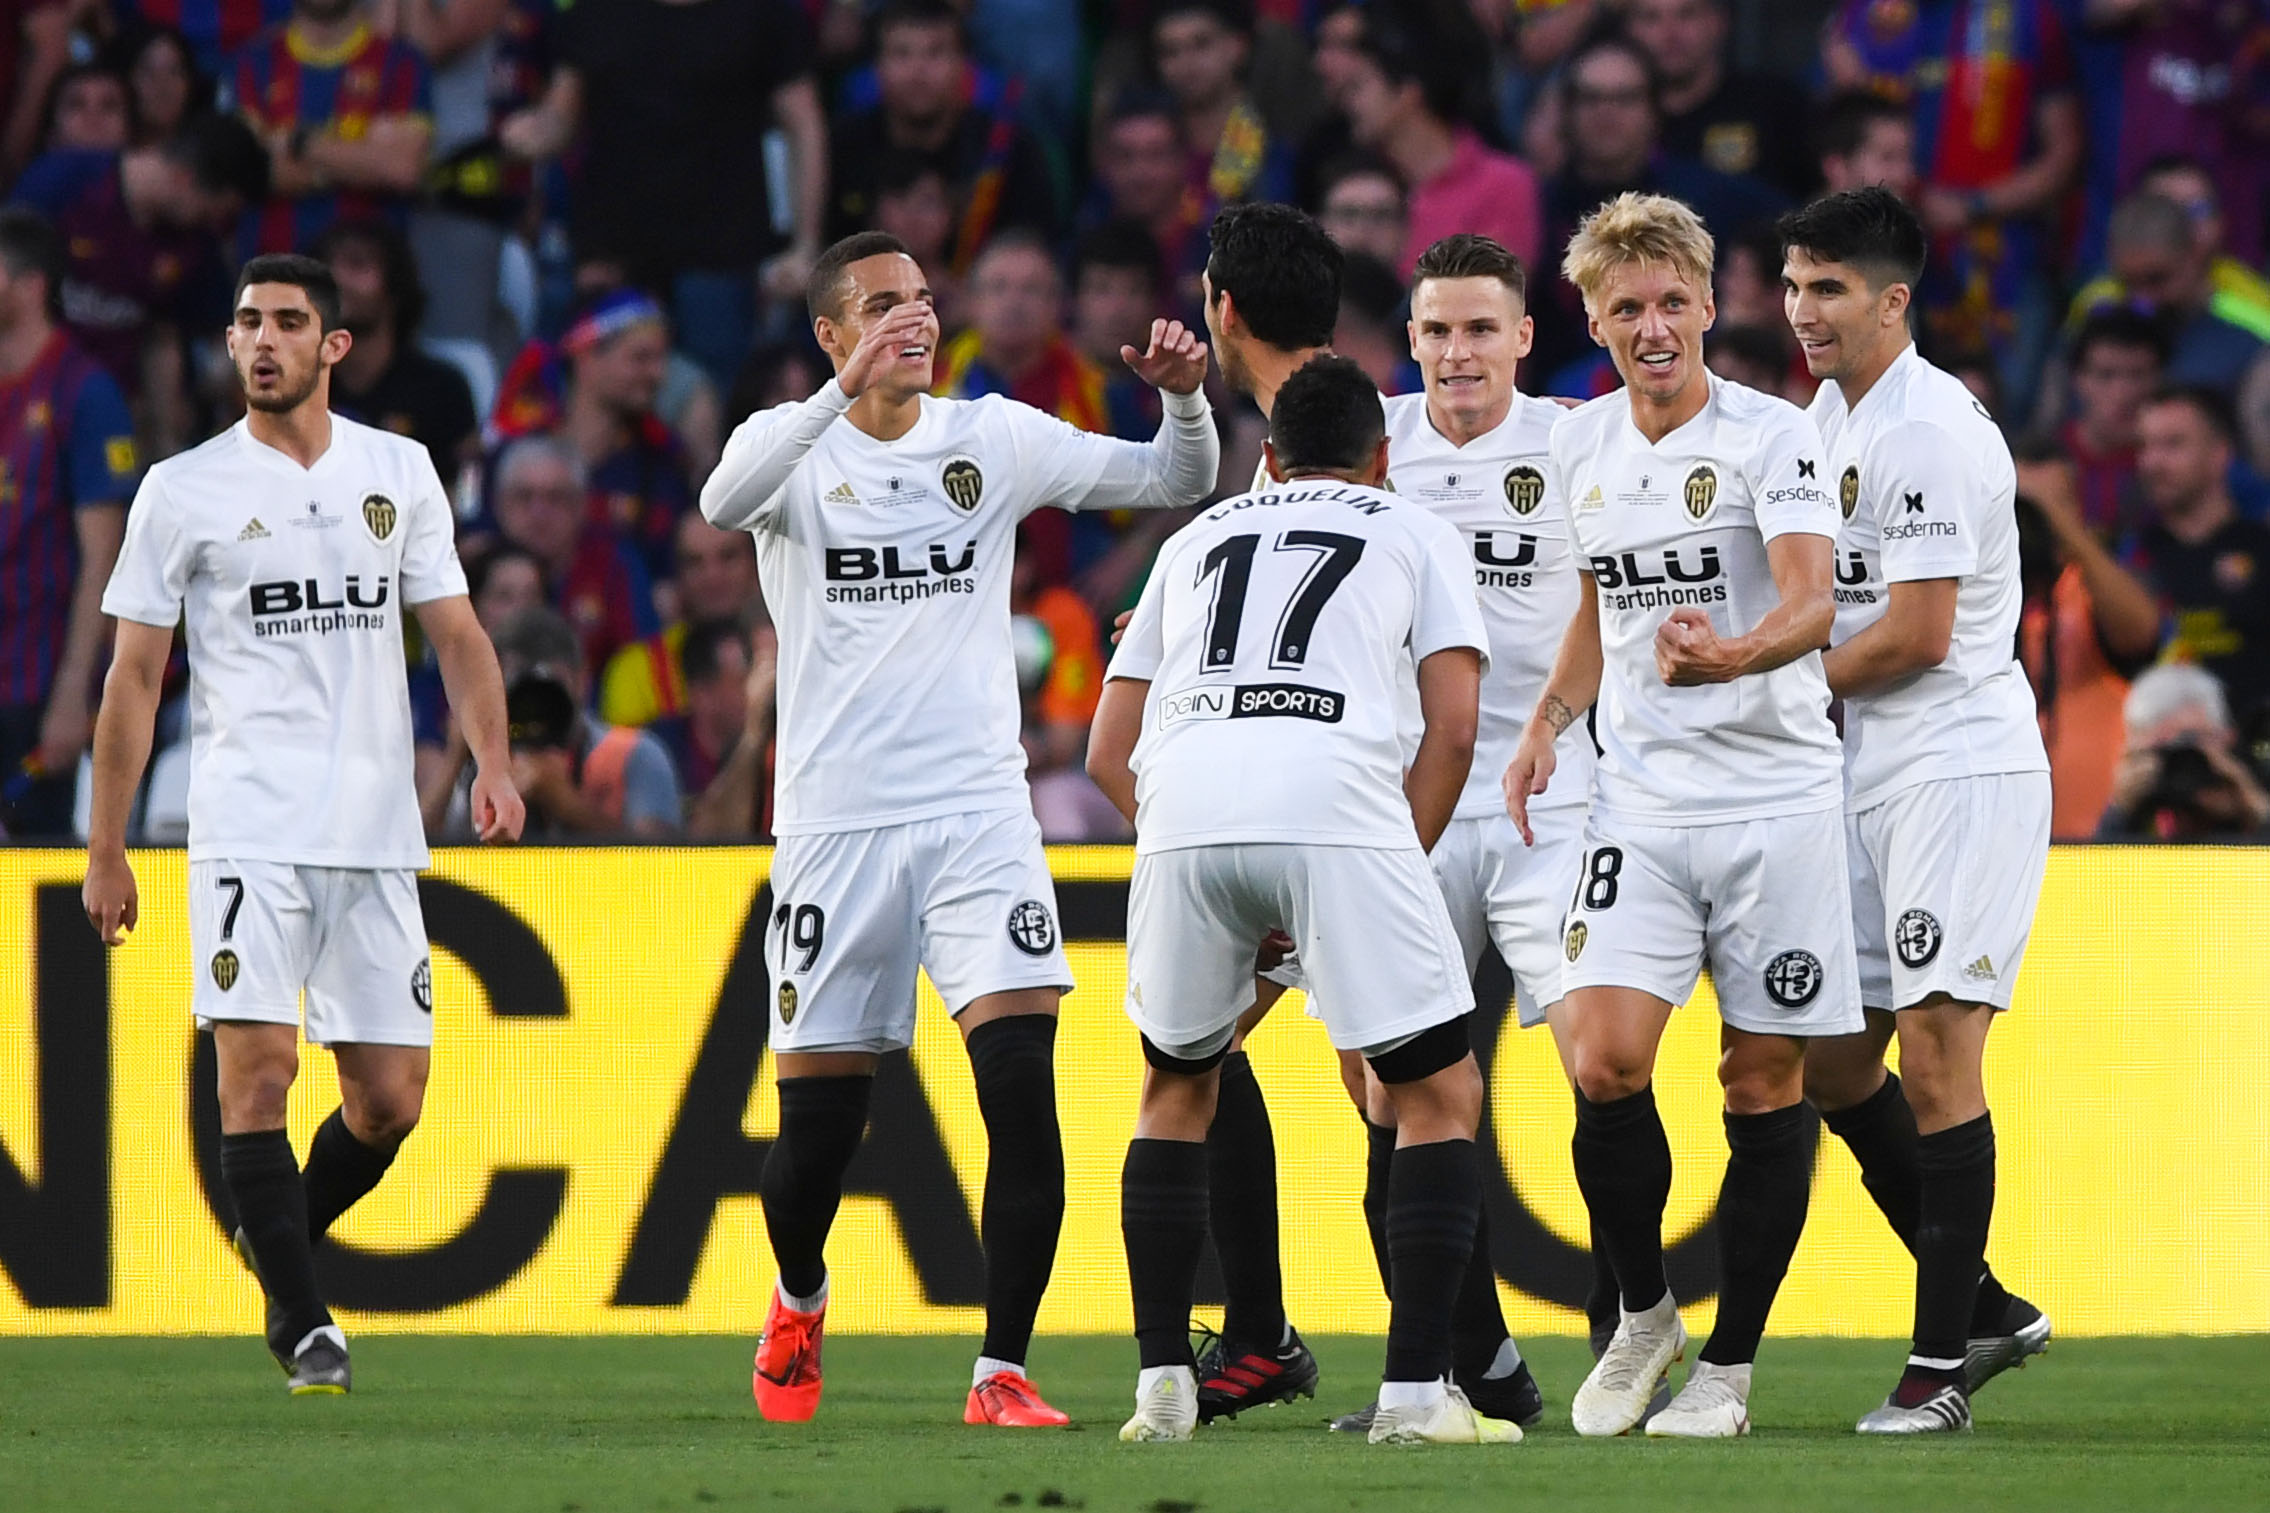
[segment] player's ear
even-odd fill
[[[1534,318],[1524,313],[1516,328],[1514,357],[1518,360],[1527,357],[1533,349],[1534,335]]]
[[[342,326],[324,332],[322,339],[322,355],[326,365],[334,365],[341,361],[353,345],[351,333]]]
[[[1905,324],[1908,310],[1912,302],[1912,289],[1905,281],[1892,283],[1885,291],[1883,310],[1886,318],[1883,323],[1887,328]]]
[[[1389,442],[1386,436],[1382,435],[1373,454],[1364,482],[1375,488],[1385,486],[1389,473]]]
[[[1275,482],[1282,483],[1285,479],[1285,474],[1272,441],[1265,440],[1263,448],[1263,464],[1268,477]]]
[[[1588,336],[1594,345],[1606,349],[1608,345],[1595,312],[1589,302],[1586,303],[1585,326]]]

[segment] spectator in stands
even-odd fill
[[[1089,726],[1100,697],[1104,666],[1098,622],[1080,596],[1062,585],[1045,583],[1036,572],[1030,553],[1019,551],[1011,574],[1011,607],[1024,714],[1023,741],[1034,806],[1046,840],[1068,842],[1121,838],[1125,831],[1093,785],[1083,767]]]
[[[105,62],[74,64],[57,79],[49,100],[44,147],[48,151],[68,150],[115,152],[123,150],[133,139],[131,97],[126,79]]]
[[[2270,527],[2239,515],[2226,482],[2237,437],[2228,402],[2213,389],[2164,387],[2144,408],[2138,421],[2137,482],[2152,515],[2128,542],[2127,558],[2171,616],[2170,655],[2200,664],[2219,679],[2241,729],[2252,733],[2270,711]]]
[[[112,48],[110,56],[131,85],[133,143],[146,146],[169,141],[191,117],[211,110],[214,98],[213,78],[199,69],[194,52],[183,34],[175,27],[144,22],[127,31]]]
[[[2202,166],[2210,187],[2229,210],[2237,236],[2232,249],[2247,263],[2261,262],[2265,252],[2264,160],[2270,149],[2270,8],[2213,0],[2087,0],[2082,8],[2089,26],[2118,44],[2121,70],[2118,89],[2104,92],[2091,121],[2112,158],[2113,186],[2120,191],[2141,186],[2152,164],[2178,154]]]
[[[2129,690],[2124,719],[2127,742],[2098,835],[2106,839],[2228,839],[2261,833],[2270,823],[2270,795],[2234,749],[2239,739],[2221,683],[2195,666],[2168,663],[2146,671]]]
[[[611,528],[590,518],[588,483],[581,456],[566,439],[539,433],[508,442],[495,463],[494,517],[501,539],[528,552],[542,565],[553,604],[568,618],[582,641],[582,665],[602,669],[615,652],[658,629],[650,583],[642,560]]]
[[[2226,242],[2228,222],[2212,177],[2194,160],[2177,157],[2160,160],[2147,168],[2136,184],[2136,194],[2159,196],[2179,206],[2190,221],[2197,248],[2208,259],[2209,313],[2270,343],[2270,279],[2229,252]],[[2116,276],[2108,271],[2084,286],[2074,298],[2068,320],[2076,325],[2090,312],[2105,305],[2126,303],[2130,293]]]
[[[1207,253],[1205,204],[1188,183],[1180,137],[1180,119],[1170,99],[1161,95],[1133,93],[1118,100],[1098,133],[1094,155],[1095,191],[1083,220],[1089,226],[1109,219],[1128,220],[1144,226],[1158,250],[1162,272],[1174,295],[1174,308],[1191,317],[1203,304],[1199,284]]]
[[[582,135],[570,211],[572,238],[579,258],[604,257],[626,264],[632,282],[663,293],[687,347],[721,392],[729,387],[753,340],[759,286],[781,312],[800,307],[804,281],[824,242],[829,134],[812,67],[810,25],[798,0],[631,0],[563,8],[556,38],[558,62],[542,103],[503,122],[499,134],[507,149],[533,161],[557,156]],[[785,245],[773,226],[764,137],[776,125],[787,139],[791,172],[784,196],[793,211]]]
[[[958,276],[969,272],[981,247],[998,231],[1019,227],[1052,237],[1061,225],[1054,187],[1042,149],[1008,108],[989,113],[974,102],[963,12],[948,0],[888,0],[874,20],[878,105],[836,123],[833,161],[831,236],[843,236],[869,223],[876,194],[874,167],[886,147],[919,154],[934,164],[953,195],[954,224],[948,268]]]
[[[873,205],[865,227],[899,237],[923,269],[942,330],[956,330],[968,320],[962,278],[955,272],[954,255],[957,215],[953,192],[937,162],[927,154],[893,148],[884,150],[873,165]]]
[[[750,625],[764,616],[752,535],[743,531],[723,531],[709,524],[697,511],[680,519],[675,546],[676,574],[674,584],[679,616],[660,631],[618,651],[603,667],[598,708],[611,725],[643,725],[687,711],[687,678],[683,658],[689,624],[722,619]]]
[[[725,427],[735,427],[753,413],[785,403],[804,401],[820,389],[831,375],[826,361],[807,334],[762,346],[754,351],[724,405]]]
[[[1409,238],[1409,206],[1405,188],[1393,169],[1366,154],[1347,154],[1328,164],[1321,174],[1322,192],[1316,220],[1346,253],[1368,255],[1392,267],[1398,263]]]
[[[2053,789],[2052,837],[2083,840],[2093,835],[2107,803],[2122,742],[2121,713],[2130,677],[2150,660],[2159,645],[2161,616],[2150,589],[2117,562],[2098,533],[2086,524],[2070,463],[2051,446],[2018,461],[2021,578],[2025,596],[2018,647],[2033,689],[2051,769]]]
[[[1818,176],[1826,193],[1879,185],[1912,204],[1917,194],[1915,125],[1907,109],[1875,92],[1857,88],[1840,93],[1816,110],[1814,136],[1818,154]]]
[[[96,682],[106,650],[101,595],[117,555],[138,466],[131,422],[122,394],[107,373],[62,329],[59,318],[66,255],[57,229],[28,209],[0,210],[0,475],[7,483],[0,491],[0,836],[54,840],[71,836],[79,760],[90,739]]]
[[[50,153],[28,168],[10,193],[13,200],[44,213],[63,233],[70,259],[62,296],[65,321],[132,399],[141,400],[140,430],[152,455],[167,455],[190,439],[179,335],[186,330],[219,329],[226,321],[226,293],[216,302],[208,292],[222,283],[214,234],[264,198],[268,182],[268,159],[249,130],[233,118],[201,117],[162,146],[131,148],[122,153]]]
[[[2136,468],[2136,432],[2139,410],[2161,384],[2168,346],[2158,324],[2135,311],[2111,306],[2090,316],[2074,339],[2070,360],[2071,416],[2057,433],[2062,453],[2069,460],[2081,521],[2103,540],[2116,541],[2134,525],[2132,492]]]
[[[0,19],[0,177],[11,177],[38,154],[47,119],[47,108],[53,83],[71,64],[78,7],[69,0],[22,0],[5,8],[4,19]]]
[[[1360,253],[1348,256],[1343,264],[1340,306],[1333,338],[1333,351],[1356,362],[1385,394],[1399,394],[1415,389],[1405,321],[1408,312],[1405,288],[1391,266]]]
[[[534,343],[515,361],[500,389],[494,424],[497,435],[509,438],[556,431],[572,443],[591,491],[591,517],[640,552],[650,581],[660,583],[671,577],[670,549],[678,519],[692,508],[694,498],[684,445],[654,410],[671,360],[669,331],[662,307],[640,290],[616,289],[589,299],[556,347]]]
[[[1143,441],[1155,434],[1160,420],[1157,392],[1130,371],[1119,358],[1122,346],[1144,347],[1152,321],[1166,305],[1155,246],[1142,226],[1125,222],[1105,222],[1080,239],[1075,251],[1072,342],[1086,361],[1103,376],[1107,432],[1126,440]]]
[[[1789,375],[1785,345],[1776,327],[1756,324],[1730,323],[1722,318],[1711,330],[1705,350],[1705,364],[1715,376],[1770,394],[1780,394]]]
[[[493,637],[506,684],[512,731],[513,779],[528,806],[527,839],[571,839],[601,836],[665,837],[678,832],[682,821],[681,792],[667,751],[650,731],[605,725],[584,710],[583,695],[587,672],[575,629],[551,609],[523,610],[499,628]],[[429,834],[454,835],[462,829],[464,769],[453,770],[436,763],[420,796]]]
[[[386,215],[401,221],[427,170],[432,137],[432,99],[427,66],[413,47],[373,29],[363,0],[294,0],[291,19],[248,45],[235,61],[235,106],[268,147],[271,183],[266,203],[247,215],[239,240],[239,256],[299,251],[338,218]]]
[[[350,418],[415,439],[428,450],[444,483],[454,485],[461,467],[479,457],[479,426],[468,384],[460,371],[420,350],[413,338],[423,312],[424,293],[407,236],[389,220],[365,219],[338,222],[319,237],[310,251],[330,266],[339,286],[342,319],[354,342],[331,372],[332,409]]]
[[[1843,0],[1824,37],[1823,63],[1831,84],[1840,89],[1870,88],[1910,105],[1923,181],[1916,204],[1935,240],[1918,300],[1924,336],[1940,351],[1996,351],[2001,383],[2017,414],[2029,411],[2041,365],[2051,351],[2055,321],[2043,234],[2081,175],[2085,136],[2072,50],[2057,0],[1949,0],[1887,6],[1873,0]]]
[[[490,635],[520,611],[545,606],[549,601],[543,564],[531,553],[520,547],[500,541],[467,563],[468,593],[477,618]]]
[[[2170,347],[2163,375],[2167,383],[2215,389],[2238,406],[2246,455],[2258,470],[2270,467],[2270,344],[2214,313],[2210,254],[2194,233],[2190,220],[2175,202],[2143,193],[2127,199],[2115,210],[2107,233],[2111,270],[2127,291],[2129,304],[2158,318]]]
[[[1212,207],[1245,199],[1286,200],[1292,194],[1292,159],[1285,143],[1273,138],[1245,83],[1254,47],[1254,17],[1250,0],[1160,0],[1151,13],[1150,40],[1157,77],[1179,107],[1182,142],[1192,188]]]
[[[1335,102],[1348,119],[1353,142],[1390,162],[1409,191],[1409,231],[1395,270],[1406,277],[1424,248],[1455,230],[1493,235],[1529,264],[1535,264],[1544,245],[1539,185],[1535,173],[1521,160],[1489,149],[1459,115],[1465,82],[1460,65],[1392,11],[1365,15],[1360,42],[1344,66],[1344,80],[1334,93]]]
[[[1816,166],[1808,150],[1809,101],[1794,81],[1733,71],[1728,58],[1731,30],[1728,0],[1632,0],[1626,24],[1628,34],[1652,60],[1656,79],[1660,142],[1666,152],[1729,175],[1755,175],[1792,200],[1806,197],[1816,187]]]
[[[778,644],[770,624],[752,631],[734,618],[697,621],[686,633],[683,649],[688,700],[685,712],[660,718],[650,729],[672,756],[686,803],[686,834],[696,840],[755,840],[769,835],[771,748],[776,716]]]
[[[119,11],[136,13],[142,21],[180,30],[191,47],[196,66],[207,78],[223,78],[239,53],[263,31],[284,24],[292,14],[293,0],[233,0],[229,3],[207,3],[203,0],[120,0]]]

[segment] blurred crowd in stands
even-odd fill
[[[1421,249],[1452,230],[1490,233],[1529,263],[1536,338],[1522,387],[1581,399],[1616,385],[1556,254],[1587,209],[1629,187],[1675,194],[1700,210],[1718,239],[1713,370],[1804,403],[1811,388],[1782,316],[1774,216],[1819,191],[1883,182],[1914,203],[1934,237],[1917,323],[1925,353],[1969,382],[2019,450],[2028,608],[2019,642],[2052,753],[2059,838],[2241,836],[2270,820],[2270,0],[229,0],[0,0],[0,763],[0,825],[15,839],[68,838],[105,650],[98,603],[140,470],[233,424],[242,403],[221,343],[235,267],[256,251],[310,250],[336,269],[355,346],[333,378],[337,411],[421,441],[451,490],[474,599],[511,682],[518,771],[537,837],[766,838],[776,647],[749,538],[709,528],[693,504],[733,425],[826,381],[801,303],[806,272],[829,240],[879,227],[917,249],[946,325],[938,392],[1011,395],[1094,431],[1148,439],[1157,399],[1116,356],[1159,313],[1198,323],[1208,222],[1222,204],[1261,197],[1306,206],[1348,253],[1336,344],[1392,394],[1419,386],[1404,332],[1405,280]],[[1024,522],[1013,594],[1035,804],[1052,841],[1116,839],[1124,832],[1079,771],[1111,623],[1182,516],[1041,512]],[[431,669],[412,646],[420,799],[436,839],[463,837],[466,752]],[[177,707],[143,801],[142,836],[179,839],[187,768]],[[1217,389],[1226,492],[1250,478],[1263,428],[1250,403]]]

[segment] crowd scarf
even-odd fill
[[[1023,91],[1022,76],[1010,78],[989,128],[985,152],[956,229],[951,267],[956,279],[966,277],[996,225],[1015,141],[1016,115]]]
[[[1034,370],[1014,385],[985,361],[981,333],[970,328],[949,341],[944,350],[944,366],[933,392],[964,400],[998,393],[1047,412],[1084,431],[1109,435],[1110,419],[1103,374],[1060,336],[1051,340]]]
[[[566,358],[585,352],[641,324],[666,322],[661,306],[639,290],[619,290],[598,298],[569,327],[556,344],[534,339],[516,356],[500,382],[491,426],[500,441],[552,430],[564,420],[567,379]]]
[[[1265,125],[1248,97],[1241,95],[1231,110],[1214,151],[1208,177],[1208,189],[1217,204],[1230,204],[1246,198],[1264,169],[1269,144]]]

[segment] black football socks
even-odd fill
[[[1387,1224],[1391,1271],[1391,1314],[1383,1380],[1392,1383],[1422,1383],[1448,1379],[1452,1364],[1452,1324],[1458,1293],[1473,1253],[1481,1199],[1480,1163],[1474,1141],[1462,1139],[1401,1146],[1395,1150],[1388,1185]]]
[[[1397,1135],[1395,1127],[1376,1124],[1366,1118],[1364,1122],[1367,1143],[1366,1181],[1362,1199],[1362,1209],[1384,1293],[1392,1294],[1392,1275],[1387,1234],[1388,1188]]]
[[[1585,1198],[1598,1244],[1605,1249],[1618,1282],[1623,1310],[1636,1313],[1655,1307],[1669,1291],[1664,1272],[1661,1226],[1673,1176],[1671,1152],[1650,1085],[1623,1098],[1596,1103],[1577,1092],[1572,1154],[1576,1177]]]
[[[1205,1143],[1209,1180],[1211,1229],[1227,1294],[1223,1336],[1236,1344],[1269,1351],[1283,1343],[1286,1327],[1280,1252],[1276,1154],[1270,1115],[1249,1059],[1243,1051],[1234,1051],[1222,1062],[1216,1113]]]
[[[1809,1201],[1814,1135],[1811,1108],[1801,1101],[1780,1109],[1753,1115],[1724,1114],[1730,1154],[1721,1189],[1717,1213],[1721,1266],[1720,1300],[1712,1334],[1698,1359],[1717,1365],[1742,1365],[1754,1360],[1772,1305],[1802,1233]]]
[[[778,1083],[779,1131],[768,1152],[759,1183],[768,1236],[777,1261],[782,1289],[793,1297],[809,1299],[819,1295],[826,1278],[823,1249],[841,1200],[843,1177],[864,1135],[873,1080],[871,1075],[783,1078]]]
[[[393,1162],[399,1146],[382,1150],[363,1143],[347,1126],[341,1109],[335,1109],[316,1130],[302,1176],[311,1239],[320,1239],[338,1218],[377,1185]]]
[[[314,1267],[305,1190],[286,1130],[273,1130],[221,1135],[220,1170],[263,1288],[274,1307],[276,1328],[267,1340],[271,1351],[286,1359],[310,1331],[333,1323],[322,1298]]]
[[[979,1109],[988,1133],[989,1151],[980,1229],[986,1261],[986,1335],[981,1353],[986,1359],[1023,1364],[1056,1255],[1065,1205],[1065,1172],[1057,1109],[1053,1059],[1057,1025],[1055,1016],[1027,1014],[996,1019],[974,1029],[967,1038]]]
[[[1126,1250],[1141,1367],[1195,1366],[1188,1332],[1201,1246],[1205,1237],[1208,1213],[1206,1149],[1203,1143],[1141,1138],[1132,1139],[1123,1167],[1121,1201],[1123,1238]]]
[[[1916,1236],[1917,1278],[1914,1339],[1908,1378],[1925,1378],[1932,1389],[1948,1381],[1960,1382],[1968,1333],[1973,1319],[1995,1194],[1995,1140],[1990,1114],[1918,1139],[1917,1154],[1922,1177],[1920,1221]],[[1903,1380],[1902,1389],[1925,1383]]]

